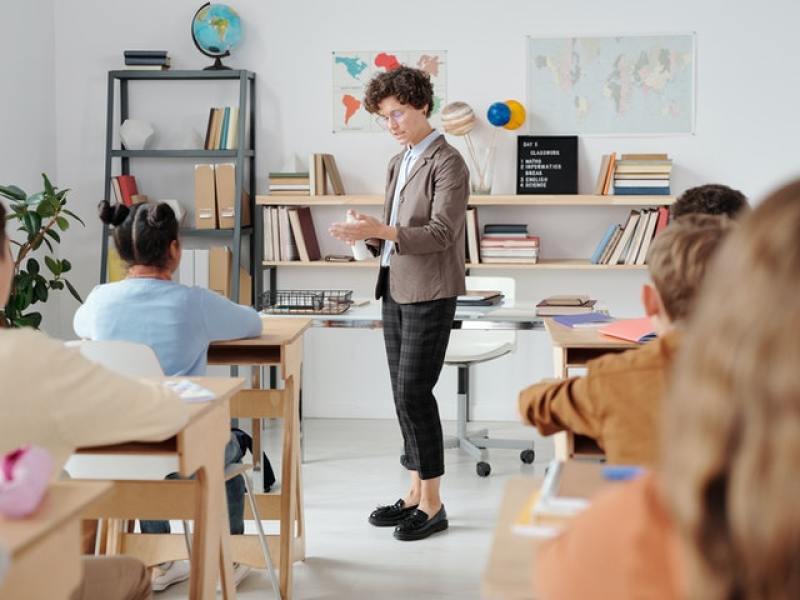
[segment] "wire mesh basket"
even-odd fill
[[[261,295],[261,309],[271,314],[341,314],[347,311],[352,303],[352,290],[270,290]]]

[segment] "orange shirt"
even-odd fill
[[[565,430],[593,438],[604,451],[609,463],[654,465],[657,461],[660,437],[661,400],[665,390],[668,375],[679,347],[680,333],[674,330],[641,347],[617,354],[608,354],[587,363],[587,376],[570,378],[559,382],[544,382],[530,386],[519,394],[519,409],[524,421],[537,427],[544,436]]]
[[[542,600],[634,599],[639,600],[671,600],[686,597],[679,591],[685,589],[678,539],[669,514],[660,497],[657,479],[653,474],[647,474],[632,482],[614,486],[599,495],[588,509],[576,517],[564,533],[541,548],[536,557],[535,598]]]

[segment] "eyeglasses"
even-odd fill
[[[379,115],[374,118],[378,125],[385,129],[389,129],[389,121],[392,120],[396,123],[401,123],[404,118],[406,113],[402,110],[397,109],[389,112],[389,116]]]

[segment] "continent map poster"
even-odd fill
[[[383,131],[373,115],[367,112],[363,105],[364,92],[367,84],[375,74],[390,71],[402,65],[422,69],[430,75],[434,90],[434,103],[430,120],[434,127],[440,127],[440,110],[446,103],[446,51],[397,51],[380,50],[376,51],[336,51],[332,52],[333,84],[333,132],[379,132]]]
[[[623,135],[690,134],[694,132],[695,103],[695,35],[690,34],[599,37],[528,38],[527,82],[528,86],[527,100],[530,128],[540,134]]]

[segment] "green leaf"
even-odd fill
[[[54,195],[55,193],[55,189],[52,185],[49,179],[45,173],[42,173],[43,181],[44,181],[45,193],[49,195]]]
[[[17,186],[11,185],[9,186],[0,186],[0,195],[7,198],[11,200],[22,201],[26,200],[27,194]]]
[[[38,250],[42,243],[44,239],[43,237],[39,237],[38,239],[37,237],[35,242],[33,242],[31,246],[32,250]]]
[[[34,217],[34,213],[26,212],[22,217],[24,229],[28,234],[29,237],[33,237],[38,229],[35,222]]]
[[[85,224],[83,220],[78,216],[71,211],[66,209],[62,209],[62,212],[70,216],[75,219],[79,222],[84,226],[85,226]]]
[[[61,265],[61,273],[65,273],[71,270],[72,265],[71,264],[67,259],[63,259],[60,261]]]
[[[50,241],[43,237],[42,240],[47,246],[51,252],[54,252],[54,249]]]
[[[52,273],[57,277],[61,274],[60,268],[60,263],[55,260],[49,256],[45,256],[44,259],[47,266]]]
[[[79,303],[83,303],[83,301],[81,297],[77,291],[74,287],[68,280],[63,280],[71,294]]]
[[[51,280],[49,283],[50,288],[53,289],[58,290],[62,290],[64,287],[63,282],[58,280]]]
[[[33,258],[29,258],[26,264],[26,268],[29,273],[34,276],[38,274],[40,270],[39,264],[37,260]]]
[[[34,288],[34,295],[37,300],[42,302],[46,302],[48,298],[48,291],[46,286],[40,282],[38,280]]]
[[[44,196],[43,192],[39,192],[32,195],[27,198],[26,202],[28,206],[37,205],[43,200]]]
[[[41,313],[33,312],[20,317],[14,319],[14,324],[18,327],[30,327],[38,329],[41,323],[42,319]]]
[[[66,218],[59,216],[57,217],[56,218],[56,222],[58,226],[62,231],[66,231],[69,227],[69,223]]]
[[[61,242],[60,236],[57,232],[52,229],[49,229],[45,231],[45,235],[49,236],[57,242]]]
[[[36,209],[36,213],[41,217],[46,218],[54,216],[55,212],[50,202],[43,202],[38,205]]]

